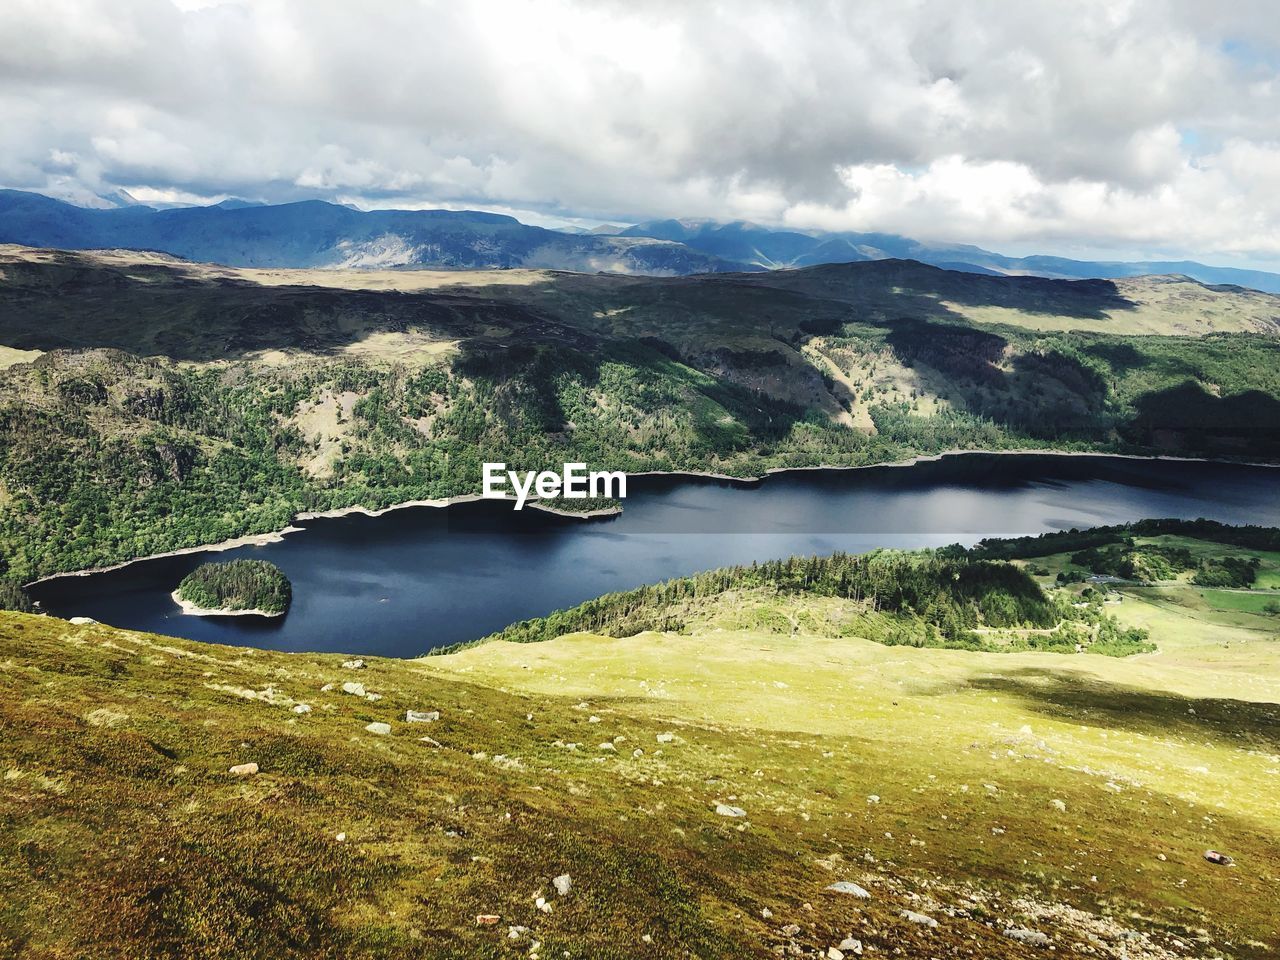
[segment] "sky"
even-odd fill
[[[737,219],[805,230],[885,231],[927,240],[974,243],[1004,252],[1127,258],[1187,258],[1280,269],[1280,22],[1272,0],[1061,0],[877,0],[797,3],[570,0],[442,2],[424,0],[2,0],[0,15],[0,185],[83,201],[121,187],[145,202],[207,202],[231,196],[277,202],[316,197],[366,208],[489,208],[545,225],[619,223],[670,217]]]

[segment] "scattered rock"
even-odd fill
[[[771,910],[766,907],[761,910],[761,915],[763,919],[767,920],[772,918],[773,914]]]
[[[1052,807],[1060,812],[1066,812],[1067,808],[1065,802],[1056,798],[1050,801]]]
[[[667,732],[657,734],[656,739],[658,743],[669,743],[673,742],[675,738],[674,734]]]
[[[851,953],[857,956],[863,955],[863,946],[861,941],[852,937],[848,937],[837,945],[837,949],[846,953]]]
[[[801,931],[800,925],[795,924],[788,924],[781,928],[781,932],[784,936],[791,937],[797,936]]]
[[[871,804],[878,804],[881,799],[879,795],[872,794],[867,797],[867,802]]]
[[[1204,854],[1204,859],[1208,862],[1224,866],[1231,866],[1234,862],[1233,858],[1215,850],[1207,850]]]
[[[369,732],[380,735],[388,735],[393,731],[389,723],[374,721],[366,725],[364,729]]]
[[[340,843],[345,842],[347,836],[345,832],[338,832],[335,836],[335,840]]]
[[[588,723],[597,724],[601,722],[601,718],[595,715],[591,715],[588,719]]]
[[[747,816],[746,812],[743,808],[717,803],[715,811],[718,815],[726,817],[741,818]]]
[[[320,688],[321,692],[329,692],[333,690],[335,685],[332,683],[326,683]]]
[[[439,711],[423,711],[407,710],[405,720],[409,723],[426,723],[435,722],[440,719],[440,715]]]
[[[828,960],[844,960],[844,953],[836,947],[829,947],[825,955]]]
[[[354,659],[343,661],[341,665],[344,669],[356,670],[365,669],[366,665],[364,659]]]
[[[305,714],[311,712],[312,708],[309,704],[299,703],[292,708],[292,712],[296,714]]]
[[[341,690],[344,693],[365,698],[367,695],[364,685],[361,683],[350,681],[342,683]]]
[[[499,921],[501,916],[488,914],[481,914],[476,916],[475,921],[477,926],[491,926],[496,925]]]
[[[94,619],[89,617],[79,616],[70,618],[69,622],[70,624],[79,626],[96,624],[98,622]]]
[[[552,907],[551,903],[547,902],[544,897],[539,896],[535,900],[535,907],[540,911],[548,914],[552,912]]]
[[[228,773],[237,776],[247,776],[259,773],[259,765],[255,762],[250,762],[231,766]]]
[[[860,899],[870,899],[871,895],[869,891],[857,884],[849,881],[838,881],[827,886],[825,889],[829,891],[851,895]]]
[[[616,746],[611,742],[606,742],[599,744],[598,749],[604,751],[611,751],[616,752]]]
[[[900,912],[902,917],[913,923],[925,926],[931,929],[938,927],[938,922],[934,919],[924,914],[909,910],[904,910]]]
[[[1051,939],[1046,935],[1040,932],[1021,927],[1011,927],[1004,930],[1005,936],[1027,945],[1043,948],[1050,947]]]
[[[559,896],[567,896],[571,890],[572,882],[569,874],[563,874],[554,878],[552,882]]]
[[[508,927],[508,939],[517,940],[528,934],[530,931],[528,927],[517,925]]]

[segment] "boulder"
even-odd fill
[[[924,914],[909,910],[903,910],[900,915],[909,921],[932,929],[938,927],[938,922],[934,919]]]
[[[1207,850],[1204,854],[1204,859],[1211,863],[1224,866],[1231,866],[1234,862],[1232,857],[1215,850]]]
[[[259,766],[255,761],[231,766],[228,773],[237,776],[249,776],[259,773]]]
[[[296,714],[305,714],[311,712],[312,708],[309,704],[303,703],[299,703],[292,708],[292,712]]]
[[[439,711],[423,711],[407,710],[405,720],[409,723],[428,723],[437,721],[441,718]]]
[[[717,803],[715,809],[716,814],[727,817],[736,818],[746,817],[746,811],[740,807]]]
[[[569,874],[563,874],[554,878],[552,882],[559,896],[567,896],[571,890],[572,882]]]
[[[861,941],[853,937],[849,937],[844,939],[841,943],[837,945],[837,949],[847,954],[851,953],[856,956],[862,956],[863,952],[863,946]]]
[[[369,732],[380,735],[389,735],[392,731],[390,724],[383,722],[378,722],[374,721],[366,725],[364,729]]]
[[[70,618],[69,623],[73,625],[91,625],[98,622],[94,619],[89,617],[77,616]]]
[[[839,881],[826,886],[826,890],[843,894],[851,895],[860,899],[871,899],[871,894],[866,889],[855,883],[848,881]]]
[[[366,666],[364,659],[354,659],[343,661],[342,666],[345,669],[355,670],[364,669]]]
[[[366,698],[367,694],[363,684],[357,682],[349,681],[343,683],[341,687],[342,692],[348,694]]]
[[[1033,947],[1046,948],[1050,946],[1051,940],[1048,936],[1038,931],[1034,931],[1023,927],[1010,927],[1003,930],[1004,936]]]

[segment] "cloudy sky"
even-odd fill
[[[4,0],[0,5],[0,184],[76,198],[123,188],[144,200],[214,200],[229,195],[274,201],[318,197],[373,207],[467,206],[516,212],[530,222],[624,222],[670,216],[750,220],[809,229],[891,231],[920,238],[977,243],[1004,251],[1135,257],[1189,255],[1212,262],[1280,267],[1280,23],[1271,0],[1071,0],[897,0],[833,3],[552,0],[471,3],[401,0]]]

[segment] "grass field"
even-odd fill
[[[341,657],[234,649],[19,614],[0,614],[0,953],[36,957],[672,957],[821,956],[853,937],[868,956],[1020,958],[1045,952],[1009,935],[1043,934],[1058,954],[1116,958],[1267,957],[1280,950],[1276,888],[1280,880],[1280,643],[1273,625],[1220,623],[1184,603],[1195,587],[1134,588],[1110,613],[1150,630],[1158,652],[1125,658],[887,647],[841,633],[845,600],[741,594],[708,603],[680,634],[647,633],[623,639],[577,634],[538,644],[491,643],[420,661],[370,659],[362,670],[343,666]],[[867,900],[825,889],[840,880],[866,888]],[[1210,847],[1236,858],[1231,868],[1203,860]],[[433,722],[406,723],[406,710],[440,712]],[[567,873],[572,889],[560,897],[551,880]]]
[[[1233,610],[1251,613],[1268,613],[1270,607],[1280,611],[1280,594],[1272,594],[1249,591],[1218,589],[1207,589],[1200,591],[1200,597],[1213,608],[1223,610]]]

